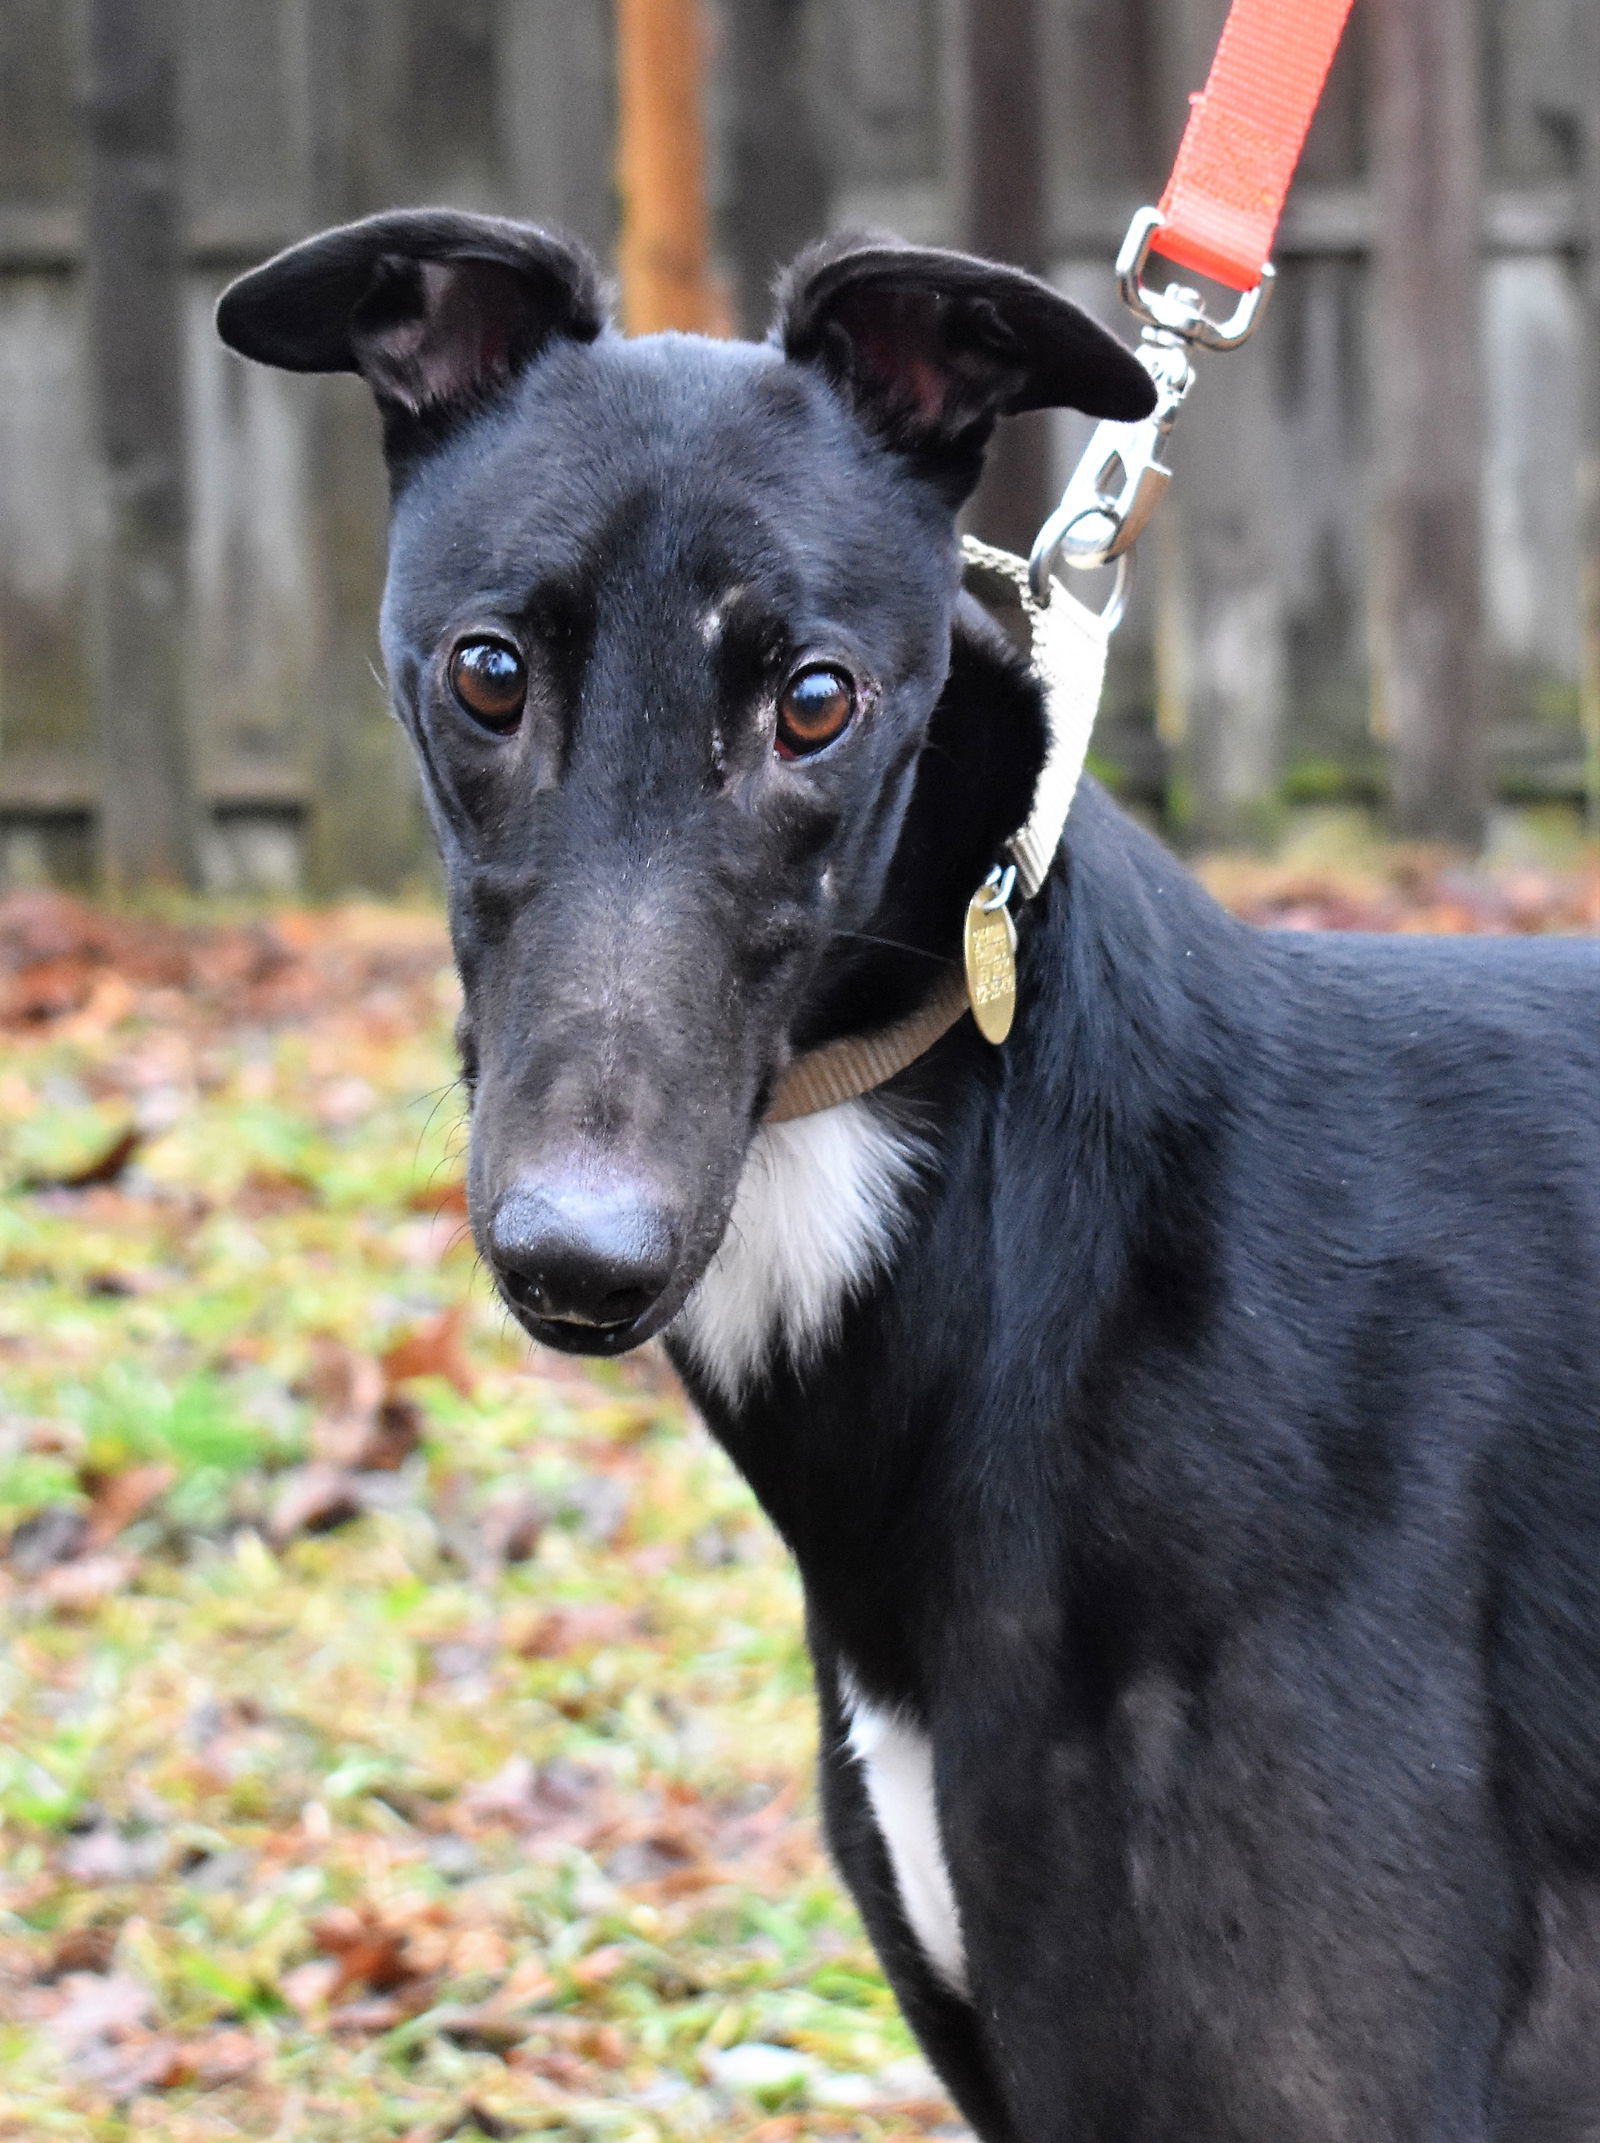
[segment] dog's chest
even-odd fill
[[[758,1130],[745,1165],[722,1245],[678,1320],[675,1333],[728,1402],[736,1404],[781,1348],[795,1367],[804,1367],[835,1334],[844,1305],[887,1263],[903,1221],[906,1195],[921,1156],[917,1141],[865,1101],[851,1101],[814,1115]]]
[[[904,1915],[934,1972],[957,1994],[968,1995],[966,1958],[955,1899],[938,1820],[931,1745],[926,1735],[906,1718],[870,1705],[845,1673],[841,1691],[847,1714],[849,1748],[860,1768],[868,1800],[887,1851]]]
[[[799,1368],[827,1345],[847,1301],[887,1265],[904,1221],[906,1196],[923,1154],[919,1144],[881,1112],[857,1101],[758,1132],[745,1167],[723,1243],[675,1328],[702,1371],[734,1405],[756,1381],[777,1349]],[[889,1858],[905,1918],[935,1972],[954,1992],[966,1993],[965,1955],[936,1812],[931,1746],[911,1720],[867,1703],[848,1674],[843,1678],[851,1749]]]

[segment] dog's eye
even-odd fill
[[[519,653],[503,641],[473,638],[459,645],[450,659],[449,676],[452,690],[463,708],[481,725],[501,733],[515,729],[522,713],[527,687],[527,669]]]
[[[788,683],[779,699],[777,713],[776,748],[779,756],[790,760],[814,754],[833,742],[848,726],[855,711],[855,693],[848,679],[834,669],[822,666],[802,670]]]

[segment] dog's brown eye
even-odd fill
[[[779,757],[791,759],[812,755],[833,742],[847,728],[855,710],[855,695],[849,680],[836,670],[820,666],[802,671],[788,683],[778,701],[776,747]]]
[[[502,732],[514,729],[521,716],[527,688],[526,665],[514,648],[498,640],[476,639],[463,642],[453,653],[449,668],[450,683],[459,702],[474,719],[486,727]]]

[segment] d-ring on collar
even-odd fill
[[[1031,631],[1031,668],[1043,692],[1047,735],[1046,748],[1027,820],[1003,845],[1022,901],[1035,897],[1050,870],[1081,774],[1102,691],[1108,644],[1120,614],[1120,585],[1105,613],[1095,613],[1055,581],[1041,603],[1032,592],[1027,561],[968,535],[962,539],[966,578],[1004,582],[1022,609]],[[794,1060],[781,1077],[765,1120],[778,1123],[811,1114],[872,1091],[925,1054],[969,1009],[967,986],[955,964],[917,1011],[881,1029],[828,1042]]]

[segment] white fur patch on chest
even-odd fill
[[[703,1372],[735,1404],[780,1342],[798,1366],[817,1351],[836,1330],[845,1302],[888,1260],[902,1219],[906,1192],[922,1154],[917,1140],[860,1099],[757,1131],[743,1170],[724,1239],[675,1328]]]
[[[902,1717],[870,1706],[846,1674],[841,1681],[849,1721],[849,1747],[860,1765],[870,1804],[888,1853],[905,1916],[933,1969],[951,1990],[965,1998],[969,1996],[965,1953],[957,1907],[938,1823],[931,1745],[926,1735]]]

